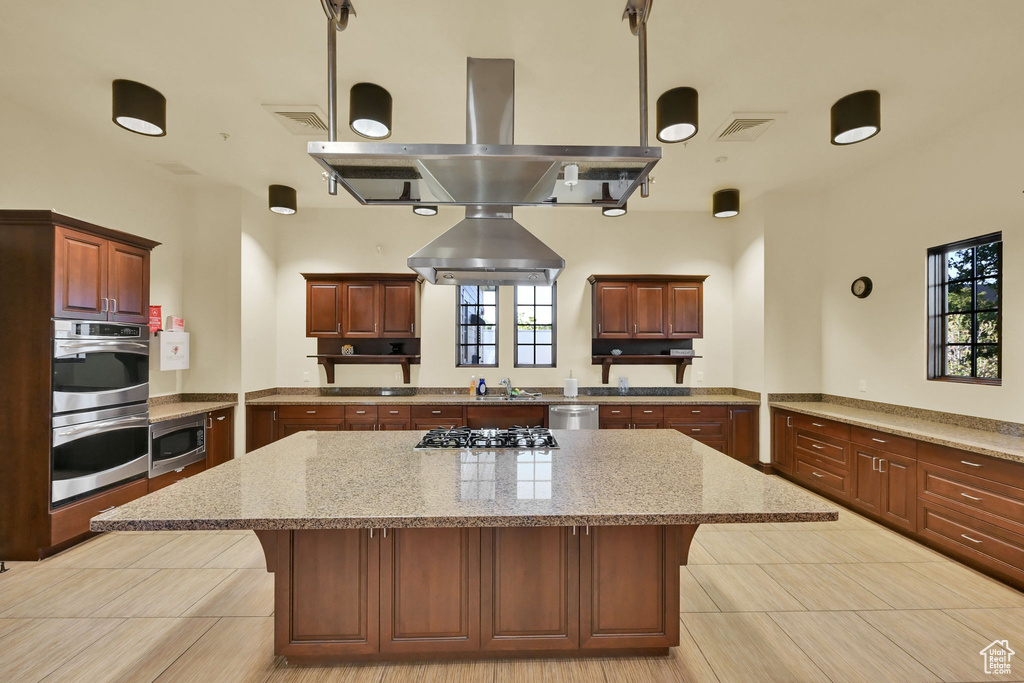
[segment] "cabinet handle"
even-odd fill
[[[813,448],[821,450],[825,449],[823,448],[825,447],[817,444],[811,444]]]
[[[395,410],[390,410],[389,413],[392,414],[398,414],[399,411]]]
[[[309,414],[316,414],[316,410],[307,410],[306,413]]]
[[[816,427],[822,427],[825,425],[819,424],[821,423],[812,422],[811,424]]]
[[[589,535],[589,526],[588,524],[585,528],[586,535]]]
[[[431,410],[432,414],[441,414],[442,411],[438,410]]]
[[[815,472],[812,472],[812,475],[819,478],[823,478],[823,475],[819,473]]]
[[[107,508],[99,511],[98,512],[97,514],[101,514],[112,510],[117,506],[111,506]]]
[[[887,460],[879,457],[878,470],[881,473],[885,473],[888,471],[884,469],[883,468],[883,464],[887,462]]]
[[[364,414],[367,412],[364,410],[359,410],[355,412],[358,414]]]
[[[213,422],[212,417],[208,417],[208,420],[207,429],[211,429],[213,424]]]
[[[691,432],[699,432],[702,430],[699,428],[691,428]]]
[[[733,412],[730,408],[729,412],[728,410],[729,418],[731,420],[733,416]]]
[[[691,410],[691,413],[696,414],[702,413],[701,412],[701,410]]]
[[[576,526],[573,526],[572,529],[572,534],[575,535],[576,535]]]
[[[374,328],[375,334],[377,331],[378,325],[375,321]]]
[[[961,537],[966,539],[974,543],[979,544],[983,542],[980,540],[975,539],[965,534],[961,534]]]
[[[225,416],[218,416],[216,419],[219,421],[223,421],[225,418]]]
[[[645,410],[642,412],[647,413],[653,413],[653,410]]]
[[[976,467],[981,467],[984,465],[980,464],[962,460],[961,463],[969,466]]]
[[[791,420],[791,416],[787,416],[786,419],[786,425],[787,427],[791,427],[792,425]]]
[[[965,493],[961,492],[961,494],[960,495],[967,498],[976,501],[978,501],[983,500],[979,497],[975,497]]]
[[[872,457],[872,471],[877,471],[877,462],[878,458],[876,457]]]
[[[273,411],[272,412],[272,420],[275,421],[277,420],[277,411],[275,410]]]
[[[638,330],[638,325],[636,324],[634,324],[634,334],[637,334]]]
[[[111,312],[116,314],[117,310],[117,302],[116,298],[112,298],[111,301]]]
[[[669,329],[669,334],[671,335],[673,332],[673,327],[671,323],[670,322]]]
[[[102,298],[101,301],[102,301],[102,305],[101,312],[105,313],[108,312],[108,302],[109,302],[108,298]]]
[[[414,323],[410,325],[410,332],[413,333],[414,333]]]
[[[598,332],[600,335],[602,330],[601,326],[601,323],[598,323]]]
[[[618,414],[622,411],[618,410],[612,410],[611,413],[616,414]]]
[[[369,530],[369,538],[372,539],[374,534],[374,531],[371,527]]]
[[[885,440],[880,439],[876,438],[872,438],[873,441],[880,443],[887,443],[887,441]]]
[[[387,528],[384,528],[383,531],[383,538],[387,539]]]

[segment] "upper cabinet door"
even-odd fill
[[[306,332],[306,337],[341,337],[342,330],[341,315],[341,298],[342,282],[325,282],[307,281]]]
[[[374,282],[344,282],[343,287],[343,299],[342,336],[354,338],[376,338],[382,336],[378,332],[379,323],[378,308],[378,284]]]
[[[602,282],[596,284],[595,312],[595,337],[607,339],[628,338],[633,337],[633,326],[630,308],[631,298],[631,285],[627,283],[618,283]]]
[[[144,324],[148,322],[150,255],[149,250],[117,242],[108,242],[109,268],[107,295],[109,299],[109,320],[121,322]]]
[[[415,336],[416,288],[416,281],[382,281],[380,285],[380,292],[382,301],[380,337],[393,338],[410,338]]]
[[[108,241],[102,238],[61,227],[55,227],[55,317],[81,319],[108,319],[109,301],[106,294],[108,273]]]
[[[665,284],[656,284],[638,283],[633,286],[633,322],[632,337],[637,338],[649,338],[653,339],[666,337],[666,324],[665,320],[667,303],[666,288]]]
[[[669,285],[668,310],[668,338],[702,338],[702,293],[703,283],[678,283]]]

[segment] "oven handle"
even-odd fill
[[[105,432],[136,427],[148,426],[149,422],[148,415],[137,415],[104,420],[85,424],[54,433],[54,446],[59,445],[82,437]]]
[[[130,353],[142,355],[149,355],[149,347],[146,343],[120,340],[94,341],[79,341],[57,342],[55,356],[60,357],[64,355],[75,355],[79,353],[91,351],[106,351]]]

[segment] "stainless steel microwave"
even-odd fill
[[[151,478],[177,470],[206,458],[205,443],[205,414],[199,414],[155,423],[150,426],[150,458],[149,477]]]

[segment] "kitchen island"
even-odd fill
[[[838,519],[835,508],[783,481],[762,474],[675,431],[596,431],[555,432],[561,448],[548,450],[413,451],[421,435],[407,432],[301,432],[92,519],[94,531],[248,529],[256,531],[275,579],[275,653],[295,662],[522,656],[591,656],[665,654],[679,642],[679,566],[686,563],[690,541],[700,523],[828,521]]]

